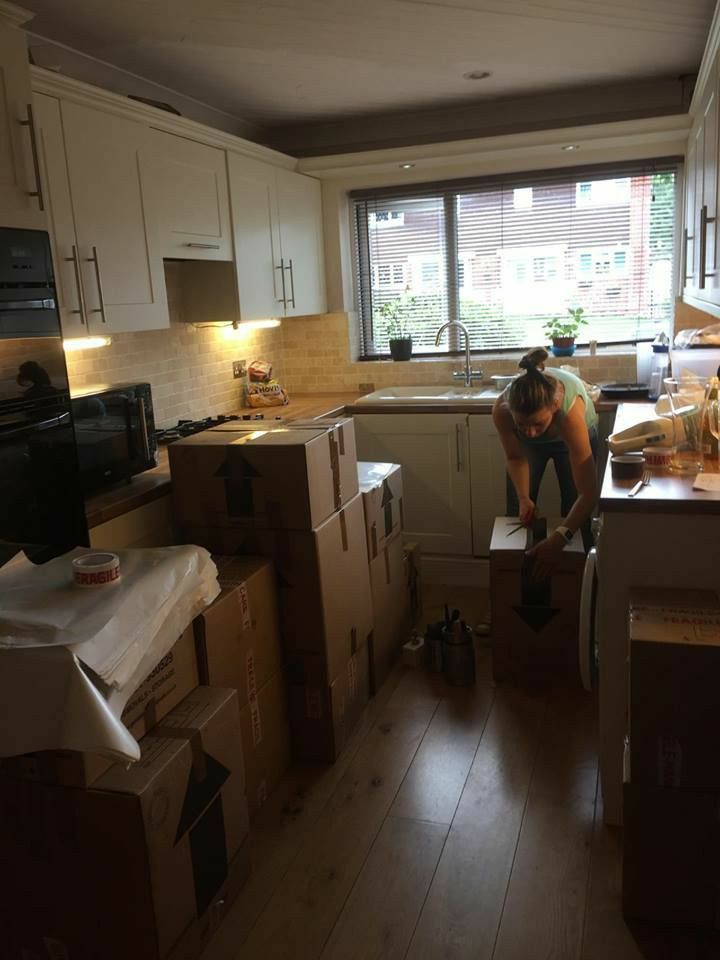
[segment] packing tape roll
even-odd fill
[[[646,460],[648,466],[655,468],[662,468],[669,467],[672,461],[673,447],[653,446],[646,446],[643,450],[643,454]]]
[[[120,561],[118,555],[110,552],[98,552],[86,554],[72,560],[72,564],[75,585],[82,587],[95,587],[104,586],[116,582],[120,579]]]

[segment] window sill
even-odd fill
[[[551,365],[555,360],[560,364],[569,364],[576,359],[597,359],[601,360],[606,357],[620,357],[635,358],[637,349],[636,344],[621,344],[619,345],[598,346],[595,354],[591,354],[588,347],[578,347],[573,355],[566,357],[555,357],[551,354],[548,361]],[[517,351],[485,352],[471,352],[471,359],[478,362],[488,362],[520,360],[525,354],[526,350]],[[455,353],[432,356],[414,356],[408,361],[399,361],[413,364],[454,363],[465,360],[464,350]],[[371,363],[396,363],[388,356],[368,357],[358,357],[356,362],[364,364]]]

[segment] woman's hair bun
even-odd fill
[[[547,351],[543,348],[536,348],[524,355],[518,364],[519,368],[531,372],[542,368],[549,355]]]

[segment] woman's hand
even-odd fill
[[[560,534],[554,533],[549,537],[545,539],[526,552],[526,556],[532,560],[532,576],[534,580],[546,580],[554,573],[557,567],[559,558],[565,545],[565,541]]]
[[[535,503],[529,498],[525,497],[519,499],[519,519],[521,523],[527,526],[533,521],[535,514]]]

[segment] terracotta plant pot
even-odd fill
[[[410,361],[412,353],[412,337],[403,337],[401,338],[391,338],[389,341],[389,347],[391,356],[394,361]]]
[[[555,357],[572,356],[576,349],[574,337],[557,337],[552,340],[551,351]]]

